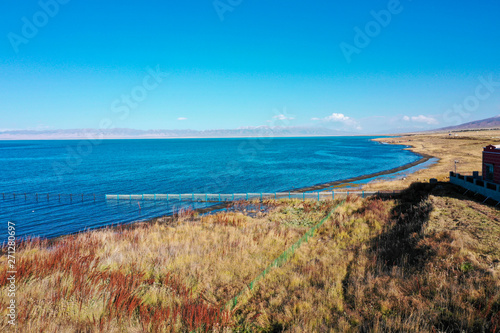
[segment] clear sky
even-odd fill
[[[393,130],[436,128],[493,116],[500,114],[500,0],[442,1],[407,0],[373,1],[195,0],[128,1],[64,0],[21,1],[5,0],[0,5],[0,129],[46,129],[99,128],[107,118],[114,127],[145,129],[224,129],[264,125],[315,126],[374,133]]]

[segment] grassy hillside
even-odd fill
[[[301,332],[472,331],[497,332],[500,328],[500,216],[496,210],[461,197],[448,187],[415,184],[398,199],[363,199],[351,197],[339,207],[307,243],[303,243],[287,263],[273,269],[249,291],[247,285],[277,257],[298,240],[312,226],[326,216],[338,202],[302,202],[293,200],[241,203],[227,211],[201,217],[188,211],[173,222],[165,223],[161,220],[131,228],[99,230],[65,238],[54,243],[35,241],[22,244],[18,254],[18,330],[24,332],[167,332],[171,331],[248,332]],[[7,286],[6,255],[0,259],[0,286]],[[225,304],[242,291],[235,309]],[[8,298],[3,292],[0,299],[2,309],[6,309]],[[2,330],[9,328],[4,314],[0,322]]]

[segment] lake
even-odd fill
[[[261,138],[116,140],[88,141],[84,140],[54,141],[0,141],[0,193],[5,193],[5,199],[0,196],[0,239],[5,240],[8,220],[16,223],[18,237],[32,236],[53,237],[107,225],[137,221],[164,215],[191,205],[187,203],[169,203],[158,201],[105,201],[104,194],[181,193],[221,193],[276,192],[369,174],[394,168],[417,160],[421,157],[409,151],[403,146],[382,144],[372,141],[372,137],[316,137],[312,138]],[[194,208],[204,207],[204,203],[195,203]],[[11,193],[17,193],[15,201]],[[23,193],[28,193],[25,200]],[[37,202],[35,193],[39,194]]]

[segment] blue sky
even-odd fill
[[[362,133],[435,128],[500,115],[500,2],[491,0],[474,2],[405,0],[397,1],[319,1],[307,2],[242,0],[108,1],[49,0],[25,1],[4,0],[0,5],[0,129],[45,129],[100,128],[105,122],[109,126],[142,129],[223,129],[258,126],[320,126]]]

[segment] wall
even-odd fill
[[[486,197],[488,197],[500,202],[500,185],[487,182],[482,180],[481,178],[475,179],[471,176],[464,176],[450,172],[450,181],[451,183],[462,187],[469,190],[480,194]],[[488,188],[488,186],[495,188],[495,189]],[[500,163],[499,165],[499,171],[500,169]],[[465,179],[460,179],[459,177],[463,178]]]

